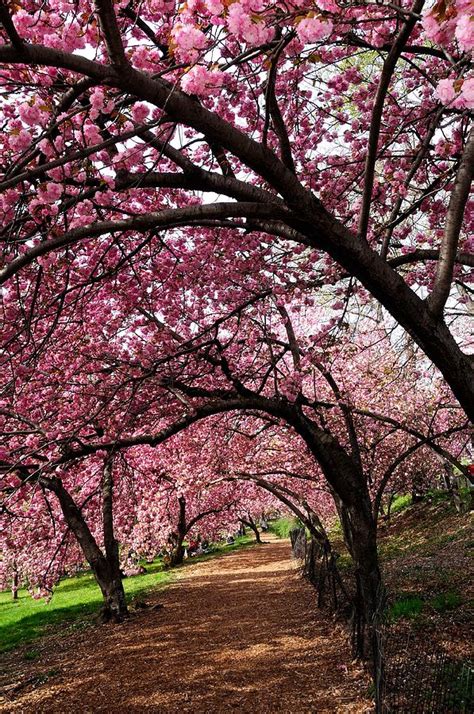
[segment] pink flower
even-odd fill
[[[311,44],[317,42],[330,34],[332,30],[333,26],[332,22],[323,22],[316,18],[305,18],[297,25],[297,34],[300,40],[305,44]]]
[[[465,51],[471,51],[474,47],[474,25],[469,14],[461,16],[456,26],[455,35],[460,47]]]
[[[189,70],[189,72],[185,73],[181,79],[181,85],[183,90],[189,94],[194,94],[200,96],[209,96],[213,94],[217,94],[222,86],[225,76],[223,72],[217,71],[211,71],[201,65],[196,65]]]
[[[336,0],[317,0],[317,5],[319,8],[328,12],[337,12],[340,10],[339,9],[335,1]]]
[[[10,145],[13,150],[18,151],[23,151],[27,149],[31,145],[32,139],[30,132],[23,129],[11,135],[10,140]]]
[[[253,16],[251,17],[248,11],[239,3],[235,2],[230,6],[228,16],[227,23],[229,31],[239,39],[251,45],[257,45],[262,44],[268,41],[272,34],[272,29],[266,26],[264,22],[260,22]]]
[[[34,105],[26,103],[19,105],[18,111],[19,115],[23,122],[31,126],[38,125],[41,114],[40,110]]]
[[[439,82],[436,89],[436,94],[437,96],[443,104],[449,104],[454,99],[456,95],[453,84],[453,80],[445,79]]]
[[[39,189],[38,194],[39,199],[44,203],[50,204],[56,202],[61,197],[62,193],[62,189],[60,185],[56,183],[48,182],[45,186]]]
[[[100,143],[102,140],[98,127],[96,125],[86,121],[82,129],[82,133],[86,141],[87,145],[92,145]],[[79,137],[82,138],[80,131],[79,133]]]
[[[427,11],[422,20],[422,25],[424,29],[426,37],[435,42],[439,41],[441,32],[441,29],[439,24],[436,20],[431,11]]]
[[[207,39],[205,35],[202,31],[190,24],[178,23],[172,30],[172,37],[176,46],[175,54],[178,59],[185,62],[195,62],[199,56],[199,52],[205,48],[207,44]]]
[[[463,103],[465,108],[470,109],[474,109],[474,77],[470,77],[465,79],[462,86],[461,91],[461,95],[463,99]]]
[[[205,4],[208,10],[212,15],[219,16],[223,11],[223,6],[220,0],[205,0]]]
[[[132,114],[133,120],[137,123],[141,124],[148,119],[150,108],[144,103],[140,102],[133,105],[132,110]]]

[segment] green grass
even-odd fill
[[[102,597],[97,584],[91,573],[86,573],[70,578],[64,578],[57,586],[50,601],[33,599],[25,589],[18,590],[18,600],[13,601],[10,592],[0,592],[0,651],[5,651],[29,642],[46,633],[51,626],[62,624],[84,623],[85,619],[97,614],[102,604]],[[169,582],[172,576],[172,571],[165,571],[160,560],[148,566],[145,574],[123,579],[128,602],[139,595],[143,596],[151,588]],[[28,659],[33,659],[35,650],[32,650],[24,655]]]
[[[302,524],[295,518],[289,517],[282,517],[270,522],[269,523],[269,530],[273,533],[278,537],[283,538],[289,538],[289,534],[292,529],[296,527],[301,527]]]
[[[63,578],[56,588],[50,601],[33,599],[25,589],[18,590],[18,600],[14,601],[10,592],[0,592],[0,652],[12,649],[20,645],[28,643],[62,625],[74,628],[81,628],[93,622],[93,617],[97,615],[102,604],[102,597],[97,584],[91,573],[88,572],[71,578]],[[127,578],[123,581],[128,602],[144,597],[148,592],[158,586],[164,586],[172,580],[177,569],[164,570],[161,558],[146,566],[147,573]],[[237,538],[233,545],[218,544],[212,553],[187,560],[182,567],[194,562],[204,560],[253,544],[254,540],[249,536]],[[32,648],[24,654],[25,659],[30,660],[34,659],[40,654]]]
[[[387,615],[389,621],[395,621],[402,618],[409,619],[417,619],[422,613],[426,606],[433,609],[440,614],[455,609],[461,605],[463,601],[459,593],[452,591],[448,591],[439,593],[429,600],[425,600],[421,597],[417,595],[412,595],[400,596],[388,609]]]
[[[449,592],[440,593],[431,600],[429,604],[435,610],[439,613],[452,610],[458,607],[462,602],[462,598],[458,592],[452,591],[447,591]]]
[[[395,621],[402,618],[414,619],[421,614],[424,604],[423,600],[419,596],[413,595],[407,595],[409,596],[402,597],[393,603],[387,612],[389,621]]]
[[[409,507],[412,503],[412,498],[411,494],[400,495],[396,496],[392,502],[391,506],[390,513],[393,514],[397,513]]]

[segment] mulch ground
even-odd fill
[[[372,711],[372,703],[367,695],[369,680],[359,665],[352,662],[345,632],[327,613],[316,610],[314,589],[299,577],[287,542],[272,540],[266,544],[186,567],[174,584],[148,598],[149,605],[160,603],[164,607],[139,610],[123,625],[101,625],[63,636],[52,636],[34,644],[41,656],[33,662],[25,661],[18,651],[3,656],[1,664],[3,692],[0,707],[1,712],[162,712],[256,712],[260,714],[316,712],[320,714]]]

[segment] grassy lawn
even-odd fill
[[[90,622],[92,617],[97,615],[102,603],[101,593],[92,575],[88,572],[77,576],[63,579],[57,586],[49,603],[44,600],[34,600],[25,589],[19,590],[18,600],[14,601],[9,591],[0,592],[0,652],[9,650],[32,641],[62,625],[81,627]],[[123,579],[128,602],[136,598],[142,597],[153,588],[164,586],[173,580],[177,568],[165,571],[160,558],[150,564],[146,564],[147,573]],[[212,553],[185,561],[184,568],[191,563],[208,559],[254,543],[252,537],[238,537],[233,545],[218,544]],[[25,656],[30,659],[34,659],[36,655],[33,647]]]

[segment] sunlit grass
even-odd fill
[[[74,577],[63,579],[55,589],[51,599],[48,603],[44,599],[34,600],[24,588],[18,591],[18,600],[13,600],[10,592],[0,592],[0,651],[4,651],[32,640],[42,635],[52,626],[62,623],[73,623],[97,614],[102,603],[102,596],[95,580],[89,572]],[[147,573],[124,579],[124,586],[128,601],[140,594],[142,595],[151,588],[169,582],[173,575],[172,571],[163,570],[162,561],[157,561],[147,567]]]
[[[301,527],[302,524],[295,518],[287,517],[281,517],[269,523],[269,530],[273,533],[278,537],[283,538],[289,538],[290,531],[294,528]]]

